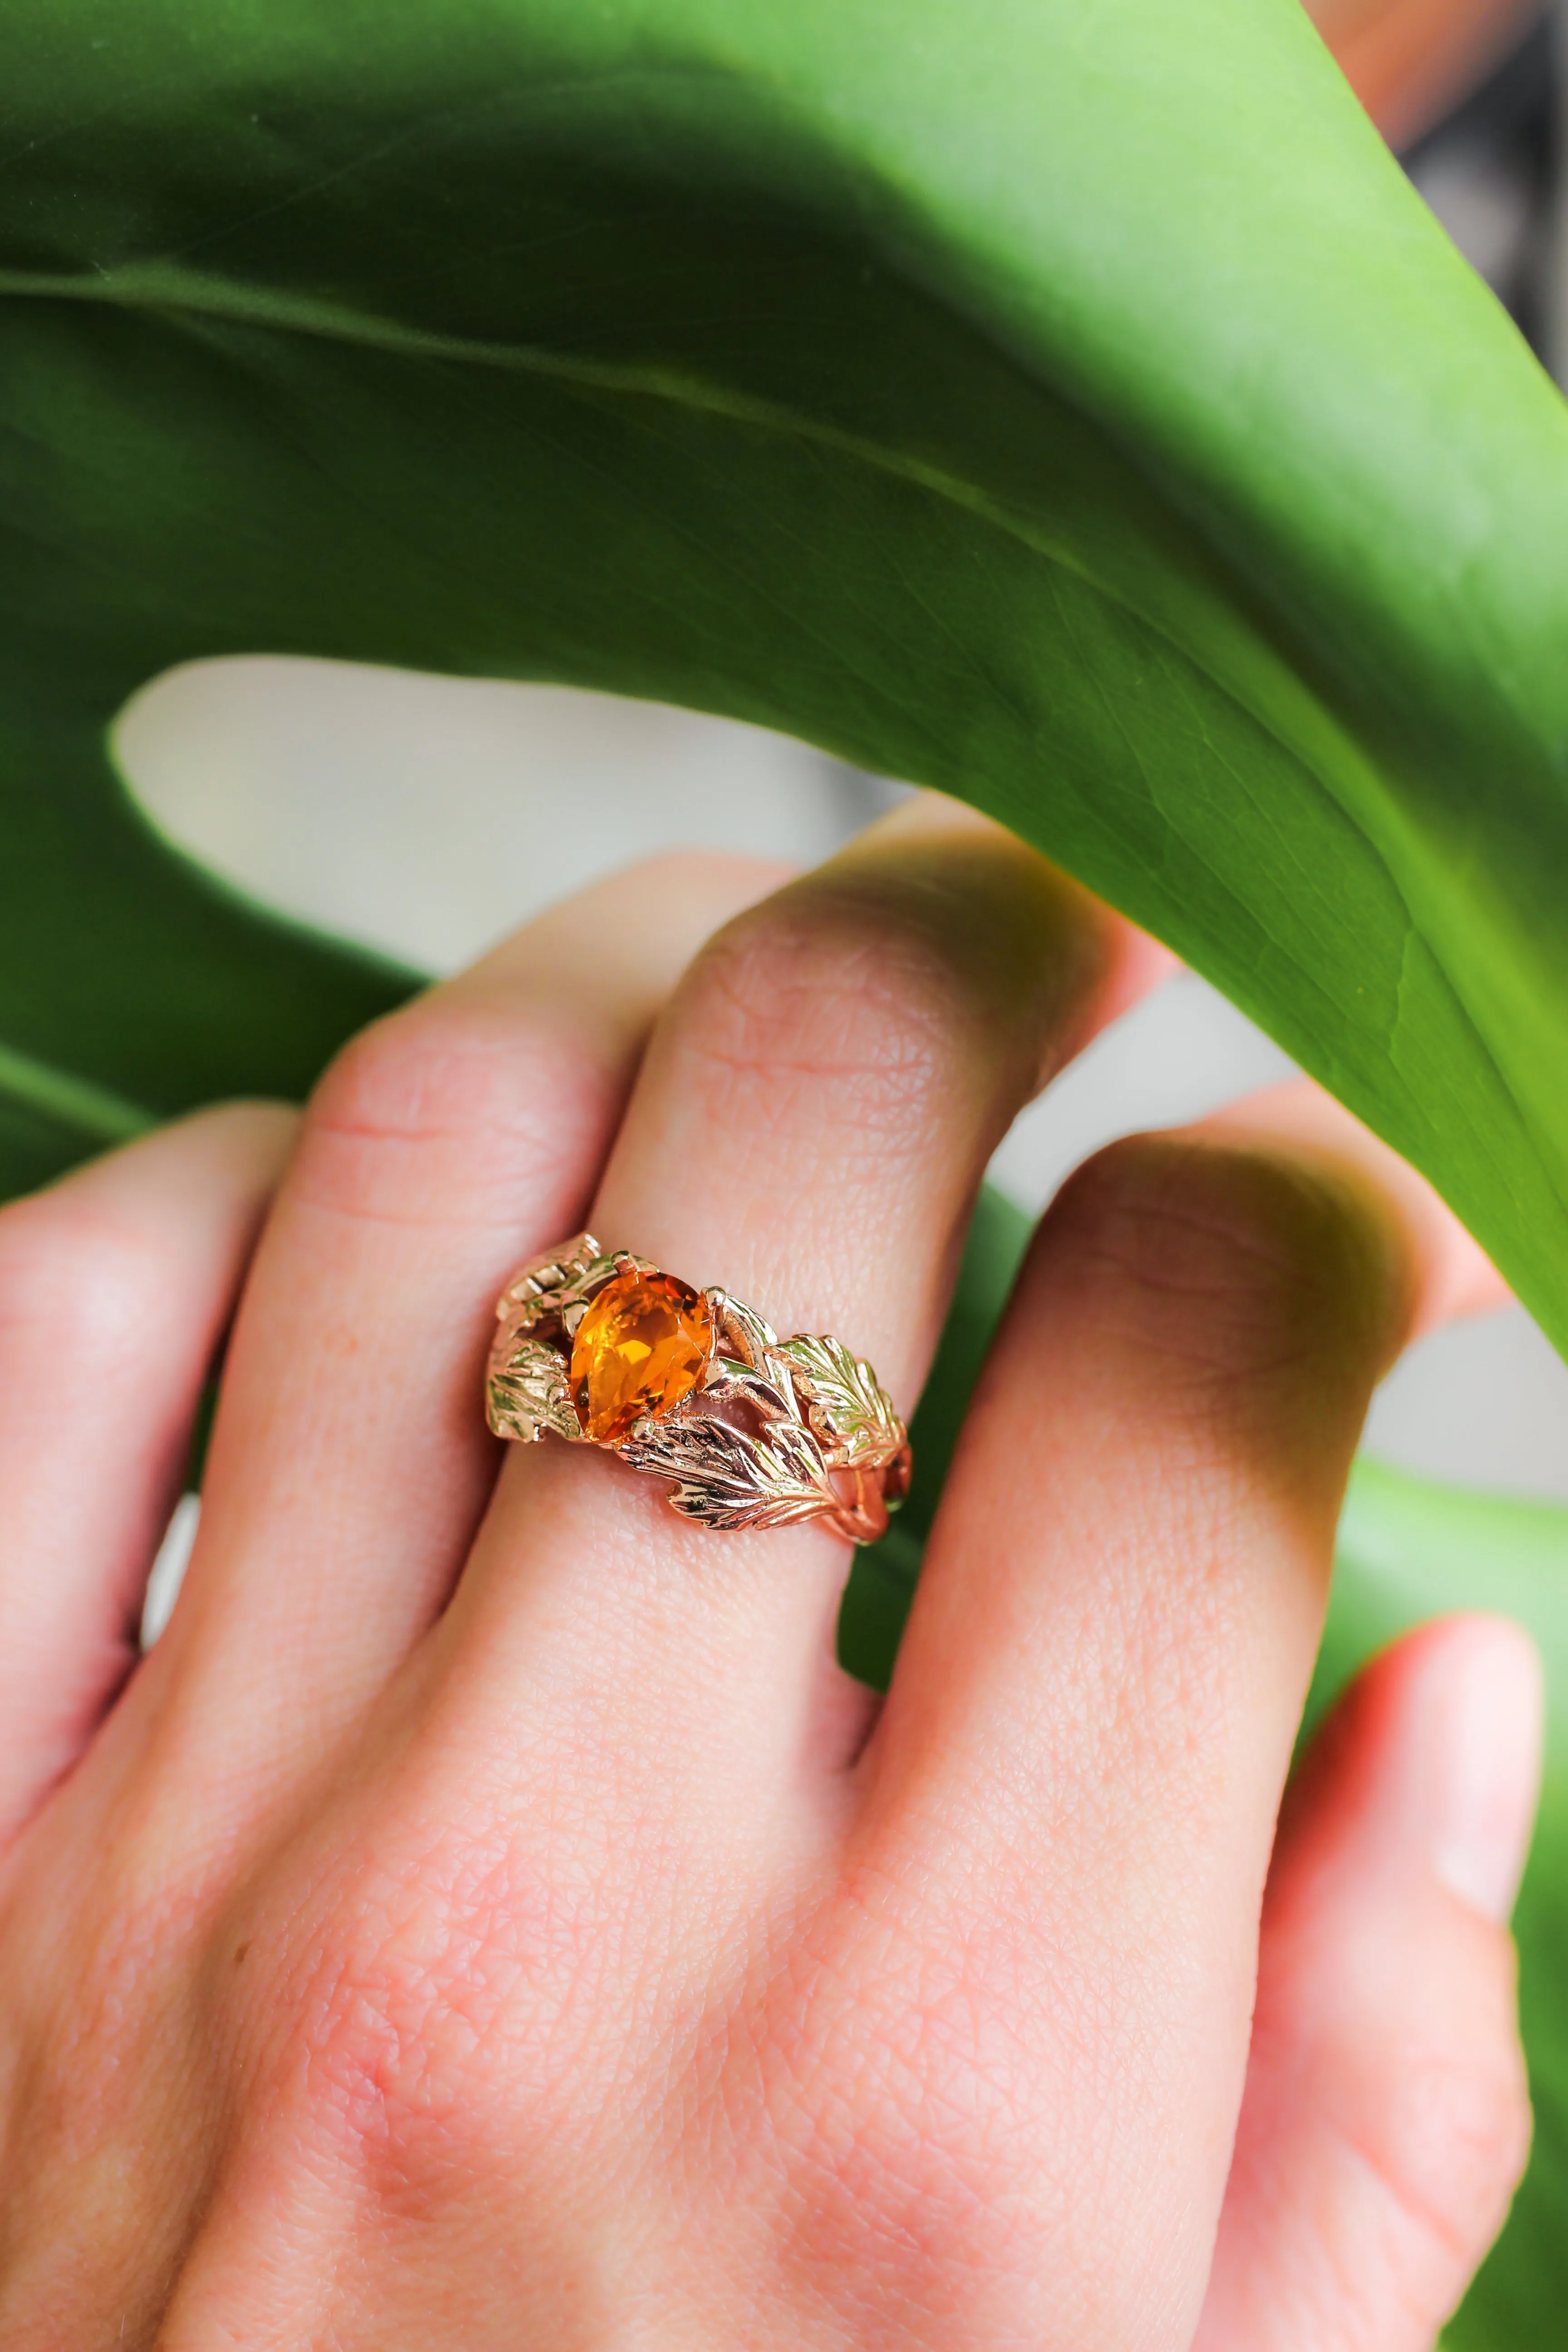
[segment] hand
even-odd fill
[[[1342,1484],[1371,1390],[1411,1332],[1487,1295],[1489,1269],[1425,1186],[1325,1099],[1296,1087],[1185,1132],[1118,1145],[1079,1173],[1045,1219],[968,1420],[890,1696],[880,1713],[830,1655],[847,1549],[819,1526],[716,1537],[680,1521],[658,1485],[592,1448],[493,1446],[478,1393],[494,1297],[517,1262],[583,1223],[698,1283],[720,1282],[786,1329],[838,1332],[910,1407],[931,1353],[974,1184],[1018,1106],[1161,968],[1150,945],[989,824],[927,800],[728,924],[668,993],[690,950],[772,877],[718,860],[668,861],[599,887],[349,1047],[304,1118],[244,1107],[190,1119],[0,1214],[0,2348],[679,2352],[916,2347],[977,2352],[1419,2352],[1500,2222],[1527,2139],[1506,1920],[1532,1806],[1539,1699],[1524,1639],[1490,1620],[1450,1621],[1385,1654],[1343,1705],[1275,1823],[1319,1627]],[[175,1485],[199,1381],[239,1294],[196,1553],[169,1632],[127,1681],[127,1624]]]

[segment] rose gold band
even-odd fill
[[[832,1338],[798,1335],[782,1341],[763,1318],[717,1287],[700,1292],[625,1251],[608,1251],[584,1232],[530,1262],[514,1276],[497,1305],[499,1326],[485,1376],[487,1416],[495,1435],[534,1443],[547,1433],[614,1451],[635,1467],[675,1482],[669,1498],[676,1510],[712,1530],[770,1527],[821,1516],[852,1543],[874,1541],[908,1490],[911,1457],[907,1430],[870,1368]]]

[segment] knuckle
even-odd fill
[[[31,1361],[76,1361],[89,1344],[105,1372],[135,1350],[135,1340],[159,1303],[163,1268],[153,1237],[103,1198],[63,1191],[32,1197],[0,1211],[0,1353],[26,1352]]]
[[[469,1840],[448,1832],[347,1858],[327,1917],[305,1953],[282,1962],[283,1999],[271,1999],[262,2030],[273,2036],[272,2072],[300,2083],[311,2136],[370,2173],[390,2166],[406,2179],[426,2165],[439,2168],[459,2148],[477,2154],[493,2138],[519,2164],[534,2145],[552,2141],[559,2155],[571,2135],[569,2049],[580,2050],[582,1979],[594,1972],[578,1920],[558,1916],[573,1907],[547,1889],[535,1906],[534,1874],[505,1841]]]
[[[1285,1155],[1178,1135],[1128,1138],[1096,1155],[1066,1185],[1047,1222],[1056,1276],[1091,1293],[1097,1318],[1146,1351],[1229,1382],[1289,1374],[1322,1357],[1355,1361],[1374,1357],[1396,1300],[1378,1236],[1331,1172]]]
[[[859,1153],[905,1150],[929,1118],[934,1092],[956,1046],[951,985],[935,948],[916,934],[867,929],[833,905],[782,901],[741,917],[717,936],[699,960],[683,988],[678,1040],[706,1107],[714,1116],[763,1128],[797,1124],[804,1114]]]
[[[260,2071],[282,2089],[296,2127],[317,2151],[364,2176],[391,2166],[406,2173],[426,2156],[436,2158],[471,2105],[463,2095],[464,2066],[438,1959],[430,1955],[422,1966],[410,1949],[411,1909],[407,1893],[363,1884],[340,1900],[316,1927],[310,1952],[303,1962],[289,1953],[250,1952],[243,1999],[263,2004],[251,2024],[262,2039]],[[482,2079],[476,2069],[469,2077],[477,2093]]]
[[[332,2117],[356,2144],[389,2138],[437,2117],[442,2106],[439,2052],[446,2027],[434,1984],[385,1958],[357,1951],[351,1941],[331,1954],[315,1980],[297,2030],[315,2109]]]
[[[350,1043],[321,1079],[306,1117],[294,1178],[300,1197],[358,1220],[412,1223],[449,1222],[456,1212],[475,1222],[513,1218],[520,1187],[569,1188],[577,1178],[578,1141],[591,1153],[612,1113],[605,1075],[564,1036],[501,1007],[434,995],[372,1025]]]
[[[310,1112],[311,1123],[354,1136],[397,1141],[467,1134],[491,1115],[508,1111],[513,1098],[512,1067],[528,1059],[526,1038],[485,1012],[429,998],[374,1024],[353,1038],[333,1062],[317,1092]]]
[[[1411,2300],[1425,2306],[1431,2286],[1434,2321],[1440,2318],[1500,2227],[1528,2159],[1532,2121],[1521,2056],[1512,2040],[1489,2058],[1441,2056],[1406,2066],[1402,2091],[1384,2108],[1376,2132],[1361,2142],[1357,2150],[1403,2227]]]
[[[903,1913],[903,1901],[871,1892],[868,1906],[842,1907],[807,1956],[809,1984],[800,1990],[805,2017],[770,2103],[788,2175],[806,2190],[796,2201],[812,2217],[803,2249],[826,2272],[870,2237],[886,2251],[899,2294],[915,2309],[928,2304],[959,2270],[984,2278],[1004,2302],[1017,2280],[1038,2274],[1042,2243],[1060,2213],[1060,2184],[1049,2154],[1051,2126],[1041,2058],[995,1991],[989,1954],[933,1939]]]

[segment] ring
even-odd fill
[[[870,1367],[831,1337],[799,1335],[784,1339],[755,1312],[716,1286],[700,1291],[625,1250],[607,1251],[586,1231],[524,1265],[502,1293],[486,1376],[486,1418],[497,1437],[532,1444],[548,1433],[614,1452],[635,1468],[676,1482],[668,1499],[680,1514],[714,1531],[773,1526],[821,1517],[855,1544],[875,1541],[909,1490],[911,1456],[907,1429]]]

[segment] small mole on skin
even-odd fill
[[[237,1968],[244,1960],[250,1948],[250,1943],[247,1941],[237,1948],[234,1954],[234,1966]]]

